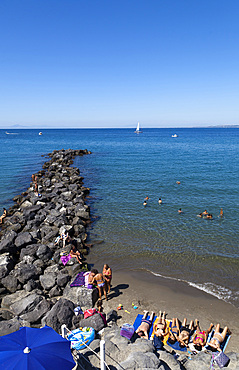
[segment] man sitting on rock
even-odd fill
[[[3,208],[3,213],[1,217],[0,218],[0,224],[4,223],[3,222],[3,219],[7,216],[7,212],[5,208]]]
[[[136,331],[139,337],[146,339],[149,339],[148,332],[152,324],[152,323],[154,316],[155,313],[152,311],[151,315],[148,321],[147,319],[146,319],[148,315],[148,311],[144,311],[144,315],[143,317],[140,325]]]

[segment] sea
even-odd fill
[[[239,307],[239,247],[238,239],[239,201],[239,129],[235,128],[145,128],[141,134],[134,133],[134,129],[115,129],[44,129],[41,136],[38,129],[0,130],[1,175],[0,180],[0,207],[10,207],[13,203],[12,198],[29,187],[31,175],[41,169],[48,153],[60,149],[88,149],[92,154],[76,158],[74,163],[80,170],[85,186],[91,189],[87,202],[91,208],[92,223],[89,232],[89,242],[93,244],[88,260],[92,258],[97,259],[98,263],[108,263],[115,270],[126,269],[130,271],[147,271],[153,275],[184,282]],[[213,215],[213,220],[197,217],[205,209]],[[143,204],[145,197],[149,197],[146,207]],[[223,217],[218,216],[222,207]],[[157,203],[160,197],[163,204]],[[178,213],[180,207],[183,213]],[[173,138],[174,133],[179,137]]]

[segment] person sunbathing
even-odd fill
[[[180,346],[184,347],[186,346],[187,348],[190,338],[190,337],[192,334],[194,326],[194,322],[192,321],[190,322],[189,327],[185,326],[187,325],[187,320],[188,319],[184,318],[182,325],[180,329],[179,334],[177,339],[180,345]]]
[[[230,334],[231,334],[231,332],[227,326],[225,326],[221,334],[220,329],[220,324],[218,323],[216,327],[212,337],[209,343],[209,347],[213,350],[220,351],[222,351],[221,346],[221,345],[224,341],[226,337],[227,333]]]
[[[166,326],[166,319],[165,321],[166,314],[164,310],[163,315],[160,310],[159,315],[159,321],[155,324],[154,329],[155,335],[161,339],[163,342],[164,337],[167,335],[169,331],[167,327]]]
[[[213,327],[213,326],[212,322],[209,327],[206,331],[203,331],[200,329],[199,322],[196,318],[195,322],[196,326],[196,330],[195,334],[193,338],[193,343],[196,350],[201,351],[203,346],[205,346],[207,341],[208,336],[211,331]]]
[[[0,224],[4,223],[3,222],[3,219],[7,216],[7,212],[5,208],[3,208],[3,213],[1,217],[0,218]]]
[[[178,337],[180,329],[178,318],[173,318],[172,320],[172,324],[171,331],[169,331],[169,337],[167,342],[170,344],[173,344],[177,342]]]
[[[71,257],[75,257],[79,263],[81,266],[82,264],[82,258],[81,254],[72,243],[71,247],[70,254]]]
[[[110,267],[109,268],[108,264],[105,264],[103,268],[103,276],[106,284],[107,292],[110,293],[111,284],[112,276],[112,271]]]
[[[149,339],[148,332],[152,324],[152,323],[154,316],[154,312],[151,313],[149,320],[146,319],[148,315],[148,311],[144,311],[144,315],[143,317],[140,325],[136,331],[139,337],[146,339]]]
[[[108,300],[107,295],[106,289],[106,285],[104,281],[103,274],[101,273],[97,273],[94,278],[93,281],[93,283],[95,283],[97,287],[99,294],[99,298],[101,301],[102,295],[102,291],[103,291],[106,298],[106,300]]]

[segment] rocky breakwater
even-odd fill
[[[0,318],[0,335],[4,335],[17,330],[22,326],[32,326],[36,327],[46,324],[52,327],[59,332],[61,324],[65,323],[71,330],[75,306],[80,305],[87,308],[92,307],[95,302],[94,291],[85,288],[77,287],[70,291],[69,284],[82,267],[74,257],[64,266],[61,259],[62,246],[55,243],[56,238],[60,235],[64,228],[71,238],[71,242],[84,256],[88,253],[86,228],[90,220],[90,209],[85,203],[85,198],[90,189],[83,187],[83,179],[78,168],[72,167],[74,157],[90,154],[87,150],[67,150],[54,151],[47,155],[51,158],[43,164],[43,168],[33,178],[39,188],[36,193],[36,185],[33,181],[27,191],[14,198],[15,203],[8,211],[0,232],[0,295],[1,299]],[[65,248],[71,249],[70,243]]]

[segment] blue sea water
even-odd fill
[[[109,263],[115,269],[145,269],[156,275],[184,281],[230,302],[239,308],[239,257],[238,238],[239,200],[239,149],[239,130],[231,128],[185,128],[183,129],[145,129],[142,134],[136,135],[133,129],[80,129],[44,130],[42,136],[38,135],[39,130],[9,130],[10,135],[0,130],[1,177],[0,184],[0,207],[12,205],[12,197],[25,190],[31,180],[31,174],[39,170],[46,159],[44,155],[56,149],[86,149],[93,151],[91,155],[79,157],[75,161],[85,179],[84,185],[91,188],[89,200],[94,221],[90,233],[90,239],[95,245],[90,255],[101,263]],[[213,220],[206,220],[196,216],[206,209],[213,214]],[[146,195],[150,198],[146,207],[142,205]],[[218,217],[221,207],[225,213],[223,218]],[[158,205],[159,196],[164,203]],[[176,131],[178,138],[171,138]],[[177,214],[180,207],[184,213]],[[176,181],[182,182],[177,186]]]

